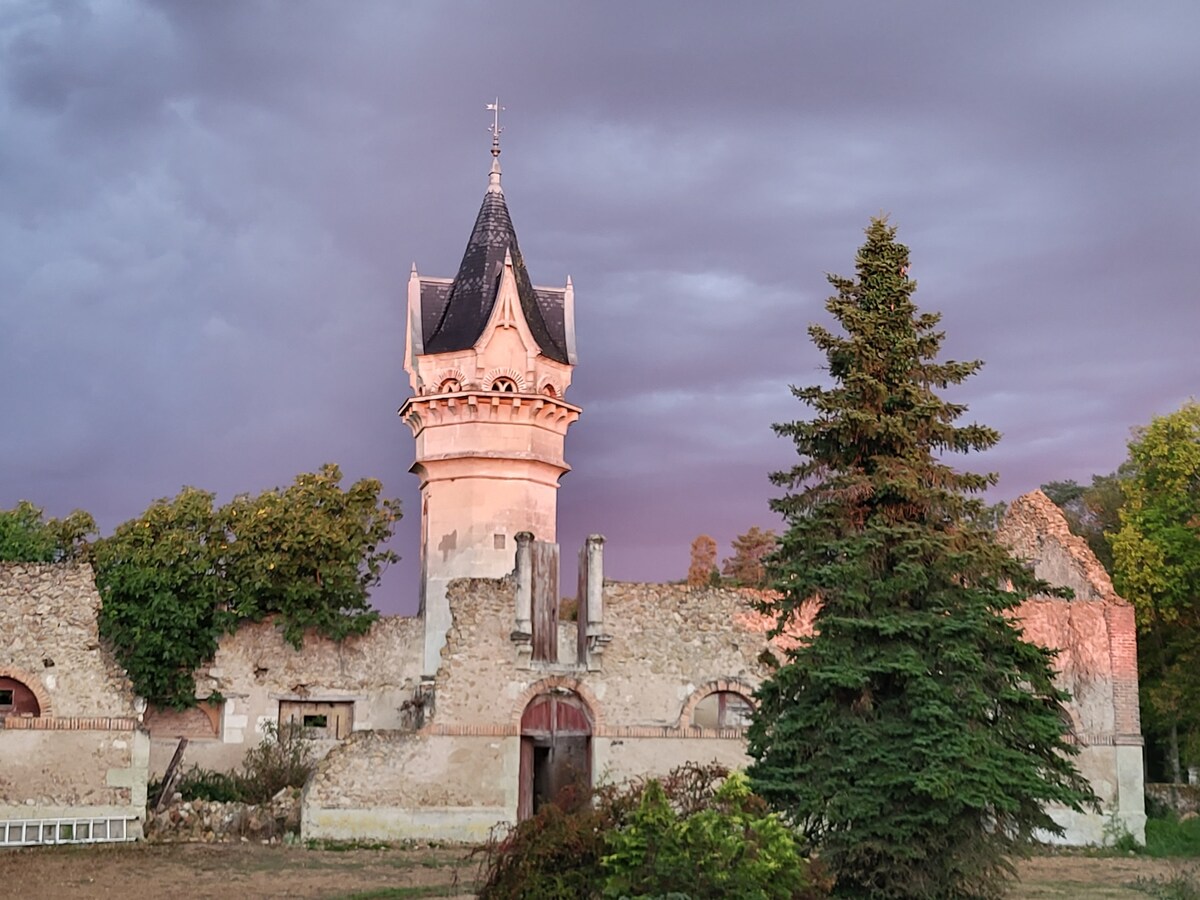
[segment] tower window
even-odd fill
[[[518,387],[516,381],[509,377],[499,377],[494,380],[492,384],[491,390],[499,392],[509,392],[513,393],[518,392]]]
[[[460,381],[455,378],[448,378],[443,381],[439,388],[439,393],[452,393],[459,392],[462,390]]]

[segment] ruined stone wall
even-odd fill
[[[142,817],[145,808],[149,742],[146,733],[126,723],[128,727],[111,729],[6,727],[0,730],[0,758],[5,762],[0,769],[0,819],[119,816]]]
[[[735,768],[746,764],[742,729],[702,730],[691,726],[690,710],[707,694],[718,689],[750,694],[764,673],[758,657],[765,645],[761,632],[737,624],[748,603],[742,592],[681,586],[609,583],[605,588],[605,622],[611,638],[598,670],[575,660],[575,623],[560,625],[560,660],[556,663],[523,662],[513,641],[515,577],[500,579],[463,579],[452,583],[449,594],[453,618],[441,656],[432,715],[419,734],[379,733],[359,735],[328,753],[305,793],[303,827],[305,838],[403,838],[482,839],[494,824],[515,821],[519,794],[521,714],[531,699],[548,690],[568,690],[580,695],[592,715],[592,780],[619,782],[633,777],[664,773],[686,762],[721,762]]]
[[[159,773],[166,768],[181,735],[190,737],[185,762],[208,768],[227,770],[238,767],[247,749],[262,740],[265,722],[278,720],[280,700],[299,700],[353,702],[353,730],[396,729],[404,724],[403,704],[411,699],[420,675],[423,633],[420,619],[414,617],[393,616],[380,618],[368,633],[336,642],[310,633],[299,650],[291,646],[271,622],[243,625],[236,633],[222,637],[212,664],[197,672],[197,695],[206,696],[215,691],[223,697],[216,733],[206,738],[194,724],[176,728],[175,717],[152,717],[153,740],[152,771]],[[336,746],[336,740],[318,742],[319,754]]]
[[[450,840],[483,841],[497,823],[515,819],[519,762],[519,739],[493,736],[449,736],[389,731],[361,732],[330,752],[306,787],[302,807],[301,832],[303,839]]]
[[[543,680],[560,677],[578,681],[590,695],[589,703],[606,728],[676,728],[687,701],[719,681],[751,691],[766,673],[758,658],[766,646],[762,635],[743,624],[749,601],[742,591],[687,586],[608,582],[604,587],[605,629],[611,637],[599,670],[589,671],[574,661],[574,623],[560,627],[560,663],[535,663],[521,669],[512,639],[514,578],[501,580],[467,579],[453,583],[450,596],[454,617],[438,673],[435,723],[440,726],[474,725],[515,728],[526,692]]]
[[[1108,815],[1141,841],[1144,837],[1145,813],[1137,667],[1136,626],[1133,607],[1117,595],[1108,575],[1082,538],[1072,534],[1060,510],[1039,490],[1013,501],[1001,526],[998,537],[1017,556],[1029,562],[1037,576],[1056,586],[1071,588],[1073,600],[1035,597],[1022,604],[1017,611],[1027,639],[1056,651],[1057,683],[1073,696],[1067,709],[1080,751],[1075,761],[1104,806],[1104,815],[1051,810],[1056,819],[1067,828],[1066,843],[1103,843]]]
[[[136,717],[135,697],[125,673],[99,641],[98,616],[101,602],[91,567],[85,564],[0,564],[0,643],[0,675],[17,679],[28,686],[38,697],[43,717]]]
[[[0,564],[0,674],[24,683],[37,698],[40,716],[10,715],[0,719],[0,819],[107,818],[139,819],[144,815],[150,739],[141,726],[140,705],[123,670],[101,644],[98,632],[100,601],[91,568],[85,564]],[[140,824],[134,822],[128,833],[140,835]]]

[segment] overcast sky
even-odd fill
[[[395,414],[409,391],[402,365],[407,272],[453,276],[487,184],[489,100],[501,98],[505,195],[535,284],[575,283],[580,361],[568,399],[585,410],[568,436],[558,534],[569,559],[588,532],[606,534],[607,575],[630,581],[683,577],[691,539],[706,531],[722,544],[753,525],[774,526],[767,473],[796,459],[769,425],[806,415],[787,387],[821,379],[821,362],[804,329],[826,320],[827,272],[850,274],[870,216],[886,211],[911,251],[919,307],[944,313],[947,358],[983,358],[985,369],[953,396],[1005,436],[996,450],[959,464],[1002,474],[993,499],[1009,499],[1046,481],[1110,472],[1123,459],[1130,429],[1200,393],[1200,3],[584,2],[469,3],[6,0],[0,7],[0,509],[27,498],[57,516],[82,506],[108,530],[188,483],[229,497],[284,484],[332,460],[351,478],[377,476],[408,512],[393,543],[404,558],[374,595],[385,612],[415,608],[418,510],[412,436]]]

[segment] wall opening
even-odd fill
[[[583,700],[572,691],[557,688],[534,698],[525,709],[521,721],[521,752],[519,780],[518,819],[528,819],[546,804],[553,803],[568,809],[587,800],[591,785],[591,755],[592,718]]]
[[[715,691],[702,699],[695,707],[692,713],[691,726],[709,729],[739,729],[748,727],[753,713],[753,704],[749,699],[738,693],[731,691]]]
[[[34,692],[24,683],[16,679],[8,677],[0,677],[0,718],[11,715],[16,716],[41,717],[41,706]]]
[[[316,739],[340,740],[349,737],[352,731],[354,702],[350,701],[336,702],[302,701],[289,701],[281,700],[279,704],[279,721],[281,726],[287,724],[304,729],[305,733]]]

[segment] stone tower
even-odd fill
[[[572,282],[558,288],[534,287],[526,270],[501,187],[499,128],[493,128],[492,162],[487,191],[454,279],[421,277],[414,263],[408,286],[408,333],[404,363],[414,394],[398,412],[412,430],[417,447],[412,471],[421,481],[421,610],[425,620],[425,675],[436,673],[450,620],[447,584],[458,577],[500,577],[513,570],[517,533],[530,531],[538,540],[555,542],[558,481],[569,468],[564,459],[564,437],[581,410],[564,400],[576,359]]]

